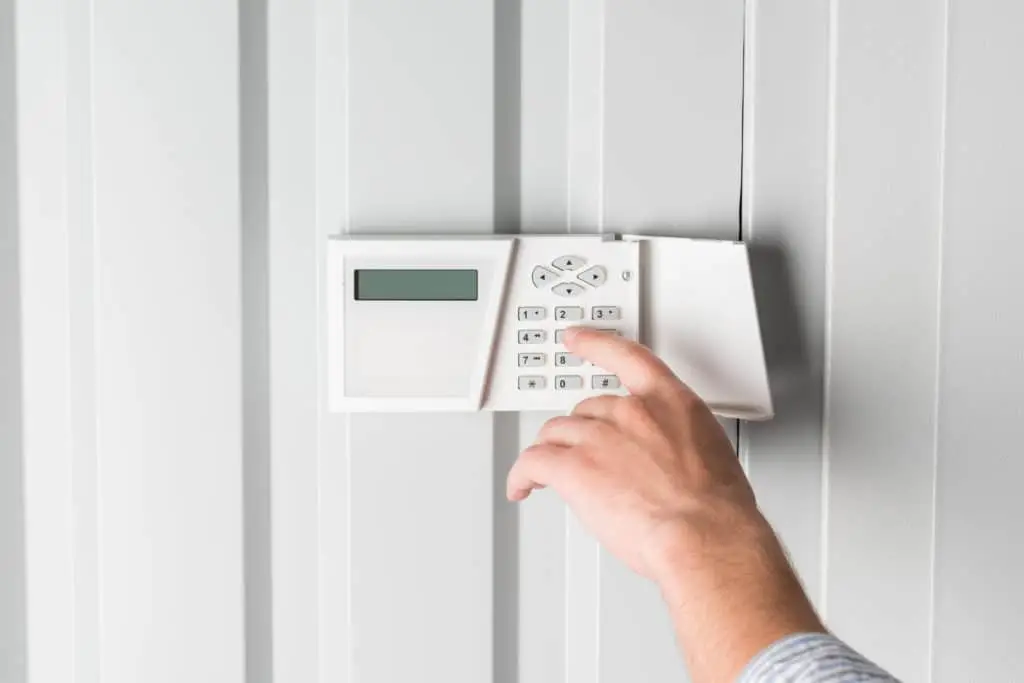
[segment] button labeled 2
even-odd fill
[[[564,307],[556,307],[555,312],[555,319],[561,321],[579,321],[583,319],[584,311],[582,307],[572,306],[568,306]]]

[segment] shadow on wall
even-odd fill
[[[749,244],[752,276],[764,349],[776,415],[775,419],[760,428],[774,430],[795,428],[804,421],[820,425],[823,394],[823,348],[813,348],[808,326],[813,312],[801,309],[792,275],[792,270],[784,246],[779,244]]]
[[[21,343],[16,143],[16,126],[14,28],[14,0],[0,0],[0,681],[26,681],[26,638],[25,567],[21,379]]]

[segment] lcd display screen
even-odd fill
[[[364,301],[476,301],[478,297],[478,271],[470,269],[356,269],[355,275],[354,299]]]

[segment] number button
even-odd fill
[[[586,260],[580,257],[568,255],[557,258],[551,264],[556,268],[563,271],[574,271],[586,264]]]
[[[564,339],[565,329],[559,329],[555,331],[555,340],[556,344],[564,344]]]
[[[561,367],[575,367],[582,366],[584,362],[581,357],[569,353],[561,352],[555,354],[555,365]]]
[[[555,387],[559,390],[568,390],[583,389],[583,377],[574,375],[560,375],[555,377]]]
[[[619,378],[613,375],[596,375],[592,377],[592,385],[593,389],[606,390],[618,389],[621,385]]]
[[[542,376],[520,376],[518,379],[518,388],[521,390],[540,390],[545,388],[546,384],[546,379]]]
[[[543,266],[535,266],[531,276],[533,285],[538,288],[544,288],[549,286],[561,277],[557,273]]]
[[[563,283],[554,287],[552,291],[559,296],[568,297],[575,297],[581,295],[584,290],[582,286],[571,283]]]
[[[604,284],[607,279],[607,272],[603,266],[596,265],[578,274],[578,279],[592,286],[596,287]]]
[[[556,307],[555,312],[555,319],[561,321],[578,321],[583,319],[584,315],[584,311],[582,307],[569,306],[567,307]]]
[[[545,365],[546,358],[544,353],[521,353],[517,355],[517,365],[520,367],[540,367]]]
[[[621,316],[620,308],[612,306],[605,307],[592,307],[592,319],[597,320],[619,320]]]
[[[520,344],[541,344],[545,343],[547,336],[546,331],[542,330],[520,330],[518,333],[518,339]]]
[[[538,321],[546,318],[546,310],[542,307],[518,307],[518,320],[523,321]]]

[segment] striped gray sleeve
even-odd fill
[[[789,636],[766,648],[753,659],[740,676],[736,683],[899,683],[896,679],[831,635],[807,633]]]

